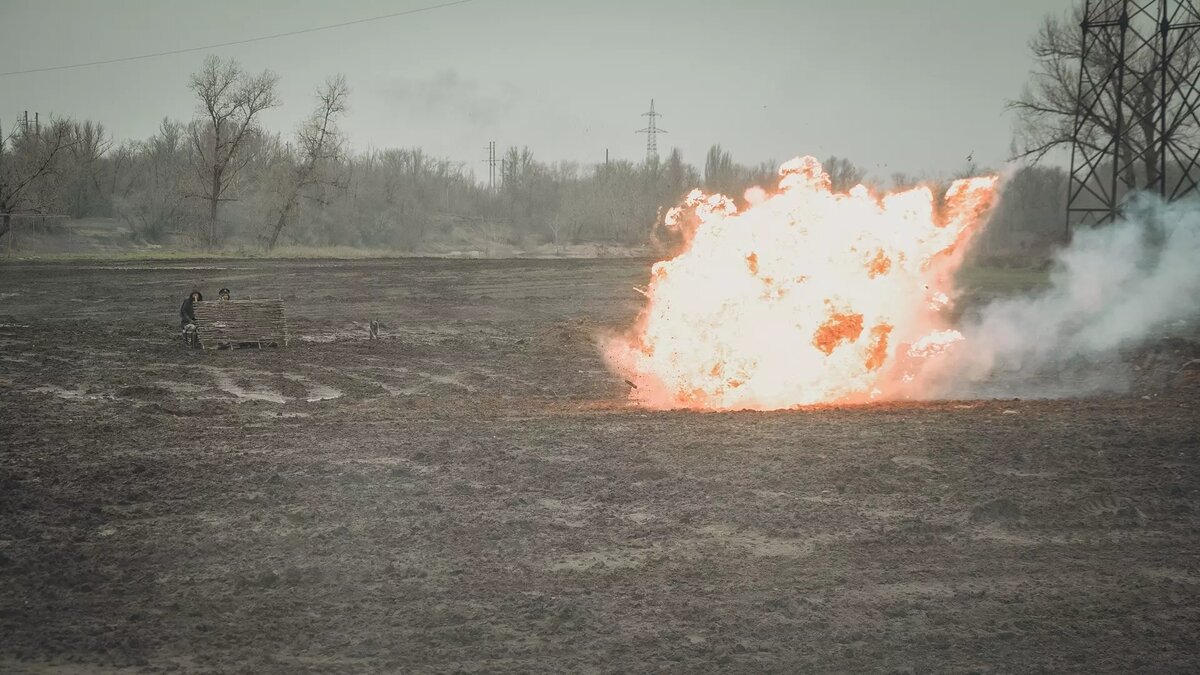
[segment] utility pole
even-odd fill
[[[655,111],[654,103],[654,99],[651,99],[650,110],[642,115],[649,118],[649,122],[647,127],[634,133],[643,133],[647,134],[647,141],[646,160],[647,164],[657,163],[658,159],[656,136],[659,133],[668,133],[666,130],[658,128],[656,120],[662,115]]]
[[[498,163],[496,156],[496,141],[490,141],[485,149],[488,154],[487,158],[483,161],[489,166],[489,193],[494,193],[496,186],[496,167]]]
[[[28,136],[31,131],[31,124],[28,110],[24,110],[22,114],[18,116],[18,123],[24,136]],[[33,134],[37,137],[40,137],[40,113],[35,111],[32,127]]]

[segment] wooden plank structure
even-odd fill
[[[278,299],[246,300],[205,301],[193,303],[200,345],[205,349],[275,346],[287,346],[287,333],[283,302],[279,298]]]

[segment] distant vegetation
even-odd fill
[[[261,112],[280,105],[274,73],[247,74],[236,62],[209,57],[188,82],[197,100],[197,115],[187,122],[164,119],[154,136],[116,144],[100,122],[52,119],[35,128],[17,124],[0,142],[0,238],[11,228],[10,215],[62,214],[74,219],[110,218],[122,224],[130,243],[210,252],[353,248],[413,252],[461,248],[485,256],[537,249],[553,254],[585,243],[625,249],[647,247],[661,241],[660,222],[665,211],[695,186],[739,197],[748,186],[772,184],[778,164],[740,165],[717,144],[709,150],[700,169],[686,162],[677,149],[651,162],[616,161],[592,165],[540,162],[529,148],[511,147],[504,151],[493,190],[462,163],[430,156],[417,147],[350,153],[337,125],[347,110],[352,92],[340,75],[320,86],[311,115],[288,135],[261,127]],[[982,244],[984,256],[1024,257],[1061,239],[1065,177],[1059,169],[1023,168],[1006,183],[1004,197]],[[844,157],[823,160],[837,189],[847,189],[861,181],[879,188],[902,187],[922,182],[944,187],[949,177],[870,176]],[[984,172],[984,168],[964,167],[962,174]]]

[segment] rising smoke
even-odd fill
[[[1140,195],[1130,203],[1123,219],[1106,227],[1077,230],[1070,246],[1056,255],[1049,287],[1034,294],[992,302],[963,320],[960,330],[967,337],[947,360],[922,374],[919,390],[938,397],[1055,397],[1127,390],[1133,367],[1121,354],[1142,347],[1175,326],[1200,318],[1200,200],[1165,204],[1154,196]]]

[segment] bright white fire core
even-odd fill
[[[955,180],[939,208],[926,186],[876,197],[861,184],[844,195],[832,192],[828,176],[811,156],[784,163],[776,192],[751,188],[741,209],[724,196],[693,191],[683,205],[668,212],[667,224],[682,231],[686,243],[680,255],[653,265],[645,308],[628,334],[607,339],[602,346],[608,365],[637,386],[630,393],[638,403],[652,408],[739,409],[779,409],[819,403],[849,402],[904,395],[925,360],[935,358],[963,338],[945,320],[948,279],[958,266],[965,245],[989,209],[996,190],[996,176]]]

